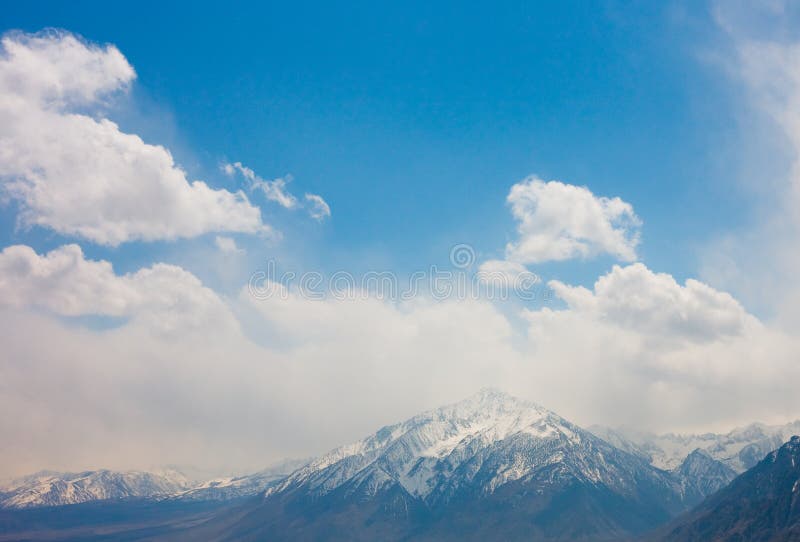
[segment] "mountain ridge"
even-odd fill
[[[778,449],[771,452],[755,466],[738,477],[729,485],[711,496],[700,505],[662,530],[662,534],[652,538],[661,542],[698,542],[712,540],[740,540],[774,542],[784,542],[800,540],[800,436],[795,435]]]
[[[458,403],[427,411],[402,422],[386,426],[358,441],[332,450],[268,489],[258,503],[235,515],[209,523],[196,536],[211,539],[267,536],[276,540],[299,538],[365,539],[392,538],[476,539],[501,529],[506,539],[564,540],[595,539],[617,540],[645,531],[665,521],[702,499],[696,488],[682,485],[675,474],[655,468],[642,458],[622,451],[538,404],[512,397],[496,390],[484,390]],[[476,525],[475,517],[485,520]]]

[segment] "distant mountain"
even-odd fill
[[[712,433],[683,435],[675,434],[666,434],[660,435],[627,429],[612,429],[601,426],[593,426],[588,429],[601,438],[621,449],[648,459],[656,467],[667,470],[677,469],[689,454],[698,449],[705,451],[709,456],[725,464],[737,473],[741,473],[757,464],[765,455],[779,447],[793,435],[800,434],[800,420],[783,425],[768,425],[756,423],[721,434]]]
[[[279,481],[298,468],[306,464],[310,460],[291,460],[279,463],[259,472],[245,476],[217,478],[199,482],[190,480],[182,473],[173,469],[154,472],[132,471],[122,472],[106,470],[89,471],[78,473],[65,473],[45,471],[15,480],[0,488],[0,509],[16,509],[66,505],[90,502],[136,498],[181,501],[227,501],[263,493],[270,485]]]
[[[336,449],[307,465],[268,489],[263,499],[206,524],[192,534],[199,539],[256,539],[267,536],[272,540],[317,539],[344,540],[413,539],[458,540],[514,539],[537,540],[620,540],[659,525],[703,498],[697,488],[682,484],[677,474],[654,468],[646,459],[620,450],[541,406],[491,390],[484,390],[477,395],[459,403],[427,412],[401,423],[383,428],[361,441]]]
[[[672,471],[680,481],[685,494],[690,495],[698,494],[705,496],[711,495],[729,484],[737,476],[736,472],[725,464],[712,458],[708,453],[700,449],[696,449],[686,457],[683,463]]]
[[[44,471],[15,481],[0,490],[0,508],[25,508],[74,504],[100,500],[151,497],[169,495],[183,491],[189,487],[189,483],[184,476],[175,471],[165,471],[158,473],[136,471],[120,472],[104,470],[76,473],[60,473]]]
[[[718,492],[666,530],[666,534],[658,539],[664,542],[698,542],[731,540],[775,542],[800,540],[800,437],[794,436],[784,445],[769,454],[755,466],[740,476],[727,487]]]
[[[290,460],[281,462],[261,471],[246,476],[216,478],[194,485],[188,489],[172,494],[168,498],[173,500],[194,501],[211,501],[216,500],[220,501],[231,500],[263,493],[273,485],[284,479],[291,473],[309,463],[309,459],[303,460]]]

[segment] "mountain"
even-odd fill
[[[665,542],[678,542],[737,540],[775,542],[800,540],[800,437],[794,436],[784,445],[769,454],[755,466],[740,476],[727,487],[718,492],[666,530],[666,535],[657,539]]]
[[[653,467],[646,459],[620,450],[541,406],[491,390],[484,390],[469,399],[415,416],[404,422],[388,426],[362,440],[327,453],[268,489],[263,498],[202,526],[191,535],[198,539],[253,540],[268,536],[273,540],[315,539],[346,540],[402,539],[619,540],[659,525],[703,498],[696,488],[684,486],[676,475]]]
[[[192,501],[220,501],[231,500],[256,495],[265,491],[273,485],[284,479],[292,472],[308,464],[310,460],[288,460],[275,464],[268,468],[250,475],[231,477],[216,478],[194,485],[188,489],[172,494],[168,498],[173,500]]]
[[[198,482],[189,480],[183,473],[171,469],[154,472],[132,471],[122,472],[107,470],[86,471],[79,473],[64,473],[45,471],[15,480],[0,488],[0,509],[16,509],[67,505],[90,502],[137,498],[156,500],[189,501],[222,501],[233,500],[263,493],[269,486],[283,479],[296,469],[308,464],[307,460],[288,460],[273,465],[266,469],[246,476],[217,478]]]
[[[686,457],[683,463],[673,471],[681,483],[685,494],[697,494],[705,496],[711,495],[729,484],[737,476],[736,472],[725,464],[712,458],[708,453],[700,449],[696,449]]]
[[[151,497],[169,495],[185,490],[190,485],[185,477],[176,471],[166,471],[155,473],[137,471],[119,472],[104,470],[76,473],[60,473],[44,471],[15,481],[0,490],[0,508],[9,508],[13,509],[74,504],[98,500],[122,499],[138,497]]]
[[[778,448],[793,435],[800,434],[800,420],[783,425],[769,425],[756,423],[721,434],[712,433],[681,435],[672,433],[660,435],[623,428],[615,429],[599,426],[593,426],[589,428],[594,434],[621,449],[648,459],[656,467],[667,470],[677,469],[685,458],[696,449],[704,450],[711,457],[725,464],[737,473],[741,473],[752,467],[768,453]]]

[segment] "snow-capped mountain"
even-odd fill
[[[189,482],[183,475],[175,471],[164,471],[156,473],[136,471],[120,472],[104,470],[76,473],[42,472],[16,480],[0,489],[0,508],[26,508],[72,504],[101,500],[164,496],[183,491],[189,487]]]
[[[735,471],[724,463],[714,459],[705,451],[697,449],[686,457],[682,464],[673,471],[681,483],[685,494],[700,494],[705,496],[710,495],[727,486],[738,475]]]
[[[213,539],[234,539],[238,536],[270,536],[273,540],[324,537],[332,539],[395,539],[410,536],[437,539],[475,539],[488,534],[505,539],[618,539],[644,531],[680,512],[703,497],[692,488],[684,487],[676,475],[653,467],[647,460],[619,449],[539,405],[487,389],[461,402],[436,409],[384,428],[358,442],[332,450],[268,489],[259,505],[207,524],[197,536]]]
[[[226,501],[262,493],[269,487],[309,461],[305,460],[287,460],[250,475],[231,477],[223,477],[199,481],[193,480],[177,470],[169,469],[152,472],[136,471],[121,472],[106,470],[89,471],[78,473],[65,473],[45,471],[12,481],[0,487],[0,509],[14,509],[69,505],[87,502],[139,498],[155,500],[190,501]]]
[[[183,491],[170,495],[168,499],[179,500],[206,501],[215,500],[219,501],[230,500],[259,494],[264,492],[277,482],[286,478],[291,472],[308,464],[309,459],[302,460],[289,460],[278,463],[268,468],[253,474],[243,476],[214,478],[195,485]]]
[[[388,485],[397,484],[411,495],[429,502],[446,501],[463,489],[489,495],[502,485],[545,471],[549,477],[570,476],[588,483],[619,484],[624,477],[620,471],[637,469],[640,463],[575,425],[534,403],[518,399],[495,390],[487,389],[464,401],[424,413],[399,424],[386,427],[358,442],[333,450],[290,475],[287,479],[268,490],[267,496],[300,487],[312,495],[325,495],[345,485],[365,495],[373,495]]]
[[[699,542],[713,540],[800,541],[800,436],[793,436],[789,441],[768,454],[755,466],[737,478],[729,485],[705,501],[699,506],[663,530],[663,536],[651,539],[673,542]]]
[[[690,435],[668,434],[659,435],[626,429],[611,429],[600,426],[591,426],[591,431],[608,442],[621,449],[648,459],[655,466],[669,471],[678,468],[688,455],[699,448],[712,457],[739,473],[751,468],[767,454],[779,447],[793,435],[800,434],[800,420],[783,425],[768,425],[756,423],[721,434],[710,433]]]

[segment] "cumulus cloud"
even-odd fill
[[[630,204],[617,197],[611,198],[595,196],[588,188],[555,181],[546,182],[536,177],[531,177],[513,186],[507,198],[517,225],[519,239],[506,246],[506,258],[511,261],[527,264],[576,258],[586,258],[607,253],[623,261],[633,261],[636,257],[636,247],[639,242],[639,231],[640,221]]]
[[[536,376],[552,385],[541,390],[540,402],[555,404],[565,392],[570,396],[563,409],[565,415],[613,420],[617,424],[676,430],[721,429],[758,420],[786,421],[798,414],[788,397],[791,393],[788,382],[800,377],[800,368],[793,353],[798,345],[797,339],[768,327],[746,312],[732,296],[691,279],[681,286],[669,275],[650,271],[640,264],[616,268],[598,279],[592,290],[554,281],[549,284],[566,305],[561,311],[548,308],[523,311],[528,324],[528,356],[540,361]]]
[[[301,207],[297,198],[287,190],[287,184],[292,180],[291,176],[270,180],[266,180],[257,175],[254,170],[244,165],[240,162],[222,164],[222,168],[225,173],[232,176],[239,172],[250,184],[250,188],[261,192],[268,200],[273,201],[287,209],[295,209]],[[306,193],[304,197],[309,215],[320,222],[331,215],[330,207],[320,195]]]
[[[135,323],[155,332],[167,334],[199,329],[236,328],[237,325],[227,307],[213,291],[207,288],[192,274],[179,267],[166,264],[157,264],[130,274],[116,275],[110,262],[87,260],[78,245],[65,245],[41,256],[26,245],[16,245],[5,248],[0,254],[0,306],[19,308],[38,307],[63,316],[101,315],[129,318]]]
[[[730,294],[718,291],[699,281],[689,278],[683,287],[670,275],[665,273],[654,273],[640,262],[626,267],[614,266],[612,271],[596,280],[593,291],[580,286],[574,287],[555,280],[548,283],[550,287],[558,297],[565,301],[570,310],[625,328],[669,340],[674,339],[697,341],[710,341],[721,337],[742,335],[748,325],[756,325],[756,321]]]
[[[136,135],[122,132],[114,122],[100,115],[99,108],[116,93],[125,91],[136,76],[133,68],[115,47],[89,44],[66,32],[51,32],[43,35],[8,34],[3,37],[0,55],[0,188],[4,199],[18,201],[20,209],[19,221],[24,227],[41,226],[65,235],[80,237],[101,244],[114,246],[133,240],[173,239],[196,236],[210,231],[267,232],[270,228],[262,223],[260,210],[249,202],[244,193],[213,189],[201,181],[189,181],[184,171],[177,166],[168,150],[161,146],[148,144]],[[95,117],[85,113],[94,110]]]

